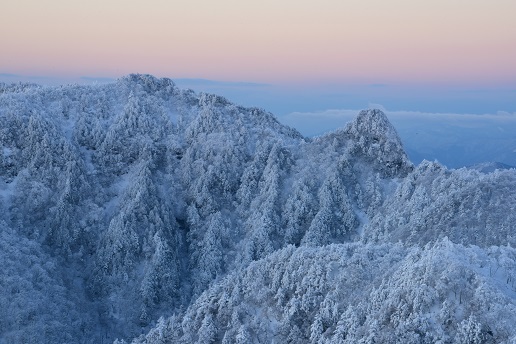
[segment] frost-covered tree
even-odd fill
[[[302,243],[306,245],[313,245],[318,246],[327,244],[335,241],[341,242],[350,238],[358,224],[355,214],[347,197],[346,189],[340,176],[332,173],[323,184],[319,192],[319,199],[320,207],[303,239]]]
[[[449,170],[437,163],[424,161],[415,168],[408,160],[398,135],[380,110],[363,111],[345,127],[316,138],[305,138],[264,110],[235,105],[223,97],[178,89],[171,80],[134,74],[105,85],[75,85],[51,87],[0,84],[0,262],[0,342],[119,342],[171,343],[214,342],[357,343],[514,342],[516,258],[514,248],[516,175],[513,169],[484,173],[471,169]]]

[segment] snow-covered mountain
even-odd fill
[[[413,167],[396,132],[380,110],[363,111],[342,129],[315,139],[306,138],[293,129],[284,126],[263,109],[240,107],[221,97],[178,89],[171,80],[132,74],[108,85],[47,87],[28,84],[0,85],[0,261],[5,265],[0,271],[0,342],[96,343],[118,341],[156,343],[350,342],[451,343],[514,342],[516,258],[514,248],[516,170],[503,170],[485,174],[472,169],[450,170],[429,161]]]

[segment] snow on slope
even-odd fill
[[[485,251],[477,247],[463,247],[445,239],[423,247],[409,247],[398,244],[364,245],[360,244],[343,244],[312,248],[286,248],[250,265],[244,270],[236,272],[215,285],[202,295],[184,312],[159,321],[155,329],[135,340],[134,343],[203,343],[212,342],[235,343],[372,343],[511,343],[515,338],[512,326],[516,320],[516,296],[512,279],[516,271],[514,265],[508,266],[506,262],[514,257],[515,249],[504,247]]]
[[[93,86],[3,86],[0,95],[0,176],[2,201],[3,246],[17,241],[33,247],[31,252],[19,250],[20,259],[9,256],[10,271],[20,271],[21,278],[0,290],[7,301],[13,283],[30,294],[39,276],[25,265],[43,265],[49,260],[56,264],[45,271],[44,289],[68,290],[50,305],[48,311],[25,303],[13,308],[15,322],[1,314],[0,341],[107,342],[115,339],[157,342],[171,336],[184,342],[236,342],[271,341],[312,342],[404,338],[403,342],[510,340],[514,335],[510,326],[491,322],[500,315],[509,319],[514,298],[513,273],[514,254],[507,244],[513,244],[516,174],[514,169],[485,174],[466,169],[450,171],[435,162],[412,166],[394,129],[381,110],[363,110],[347,127],[314,139],[305,138],[295,130],[284,126],[263,109],[241,107],[222,97],[178,89],[171,80],[131,74],[112,84]],[[79,310],[72,323],[61,315]],[[44,323],[34,321],[34,314],[53,319]],[[423,272],[425,280],[418,285],[411,282]],[[457,270],[448,271],[442,257]],[[489,309],[481,314],[478,304]],[[445,284],[455,279],[459,285]]]

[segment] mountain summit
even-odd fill
[[[0,257],[0,342],[97,343],[101,342],[172,343],[244,343],[275,342],[316,343],[397,342],[430,343],[439,342],[498,343],[515,341],[516,305],[515,289],[516,267],[515,236],[516,173],[513,169],[484,173],[468,169],[450,171],[437,163],[425,162],[415,167],[409,162],[397,133],[381,110],[365,110],[343,128],[312,140],[283,125],[265,109],[241,107],[220,96],[179,89],[172,80],[134,74],[107,85],[44,87],[33,85],[2,85],[0,95]]]
[[[395,129],[381,110],[374,109],[360,111],[356,118],[346,126],[344,130],[348,135],[357,153],[378,166],[386,176],[392,176],[399,174],[397,173],[405,174],[411,171],[413,167],[405,152],[401,141]]]

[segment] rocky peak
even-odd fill
[[[347,135],[351,142],[351,151],[355,154],[363,156],[367,160],[372,162],[383,175],[388,176],[404,176],[412,170],[413,166],[404,150],[402,143],[395,129],[382,110],[374,109],[367,110],[362,110],[355,119],[347,125],[344,131]]]

